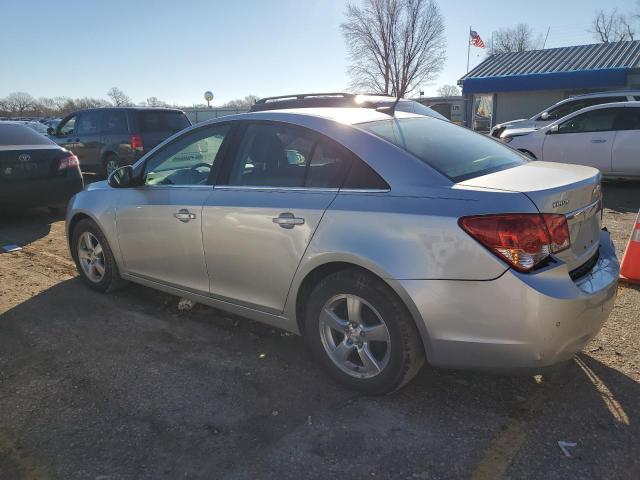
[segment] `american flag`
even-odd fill
[[[481,48],[485,48],[485,45],[483,41],[479,35],[476,31],[471,30],[470,33],[470,44],[477,47]]]

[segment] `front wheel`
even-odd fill
[[[88,286],[95,290],[104,292],[116,289],[126,283],[121,278],[113,254],[103,233],[93,221],[88,219],[82,219],[75,227],[72,233],[71,246],[72,255],[80,275]]]
[[[318,283],[311,293],[306,309],[305,326],[306,339],[314,355],[333,377],[345,386],[373,395],[389,393],[400,388],[416,375],[424,361],[424,353],[419,333],[407,309],[395,293],[384,282],[366,272],[354,269],[341,271],[328,276]]]
[[[113,171],[119,168],[122,164],[118,157],[116,155],[110,154],[105,158],[104,163],[104,172],[107,178]]]

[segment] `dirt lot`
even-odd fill
[[[531,378],[424,369],[414,382],[395,395],[379,398],[361,397],[334,384],[311,361],[300,338],[201,306],[186,314],[177,310],[177,298],[137,286],[109,295],[96,294],[83,286],[66,251],[63,219],[37,210],[0,215],[0,244],[17,243],[25,247],[18,253],[0,255],[0,479],[43,479],[310,478],[397,478],[401,479],[498,478],[640,478],[640,289],[621,286],[614,312],[597,338],[571,363],[550,376]],[[607,184],[605,223],[612,233],[620,257],[640,203],[640,184]],[[569,459],[559,448],[558,441],[576,442]]]

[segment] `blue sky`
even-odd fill
[[[216,104],[250,94],[262,96],[304,91],[342,91],[348,84],[346,53],[339,26],[344,17],[346,0],[182,0],[178,1],[160,0],[66,0],[62,2],[47,0],[2,0],[0,8],[0,98],[13,91],[26,91],[35,96],[81,96],[104,97],[111,86],[118,86],[137,102],[153,95],[170,103],[189,105],[203,102],[202,95],[205,90],[213,90]],[[594,0],[483,1],[461,0],[439,0],[445,18],[448,61],[438,79],[423,88],[427,94],[434,94],[439,85],[454,83],[466,71],[467,35],[470,24],[489,44],[492,30],[525,22],[543,36],[551,26],[547,47],[592,43],[592,36],[586,32],[595,11],[603,6],[625,12],[636,8],[636,0],[621,0],[605,3]],[[472,47],[471,65],[479,63],[486,52]]]

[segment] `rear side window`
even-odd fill
[[[128,132],[128,126],[125,112],[119,111],[108,111],[103,113],[103,124],[102,129],[103,133],[111,134],[126,133]]]
[[[265,122],[248,125],[234,157],[229,176],[229,185],[242,186],[297,188],[303,187],[314,188],[341,188],[352,164],[357,160],[351,152],[337,143],[323,136],[305,128],[287,124]]]
[[[229,184],[239,186],[292,187],[303,187],[306,167],[311,156],[316,140],[315,136],[310,132],[298,127],[280,124],[252,124],[247,127],[232,166]]]
[[[15,124],[0,122],[0,146],[19,145],[53,145],[54,143],[48,139],[48,138],[26,126]]]
[[[455,182],[459,182],[467,179],[510,168],[527,163],[526,159],[511,149],[488,137],[471,131],[448,122],[438,121],[432,118],[423,117],[419,118],[390,119],[356,125],[396,145],[420,159]]]
[[[617,109],[619,114],[617,114],[614,122],[613,129],[617,131],[626,130],[640,130],[640,108],[631,107]]]
[[[352,156],[347,151],[336,144],[325,140],[320,140],[316,145],[306,173],[306,179],[304,184],[306,187],[327,188],[339,188],[342,184]]]
[[[191,125],[185,114],[181,112],[165,111],[143,111],[137,113],[139,125],[141,132],[177,132]]]
[[[342,186],[343,189],[388,190],[391,188],[382,177],[370,167],[358,158],[353,158],[349,173],[345,181]]]

